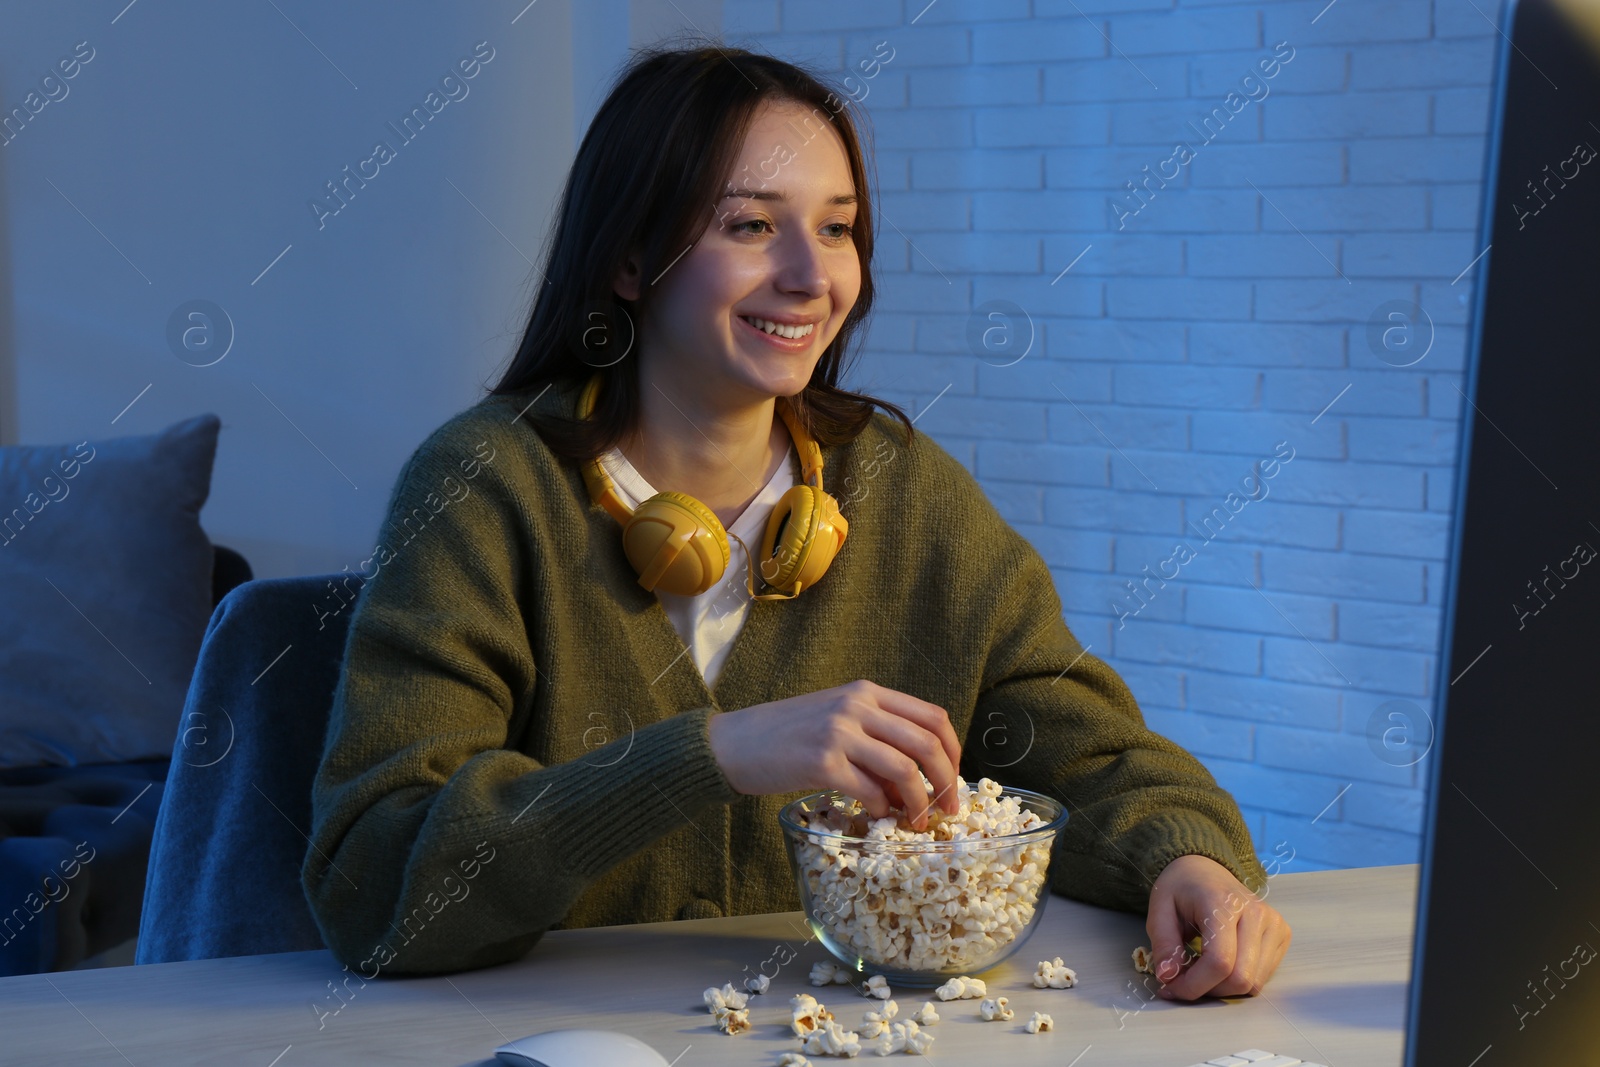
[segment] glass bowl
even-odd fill
[[[1046,795],[1002,786],[1001,798],[1016,797],[1021,810],[1034,812],[1040,823],[1025,831],[1004,836],[903,842],[862,837],[871,820],[859,802],[833,790],[812,794],[787,804],[778,814],[807,922],[832,955],[853,971],[882,975],[893,984],[930,988],[958,975],[974,975],[996,965],[1016,952],[1036,928],[1048,897],[1048,866],[1052,847],[1068,816],[1062,805]],[[826,826],[825,819],[852,823],[847,834]],[[929,823],[949,817],[936,810]]]

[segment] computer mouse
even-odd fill
[[[657,1051],[631,1035],[591,1029],[563,1029],[544,1032],[510,1042],[495,1049],[495,1054],[502,1062],[519,1067],[595,1067],[600,1064],[610,1067],[670,1067],[669,1062]]]

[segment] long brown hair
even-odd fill
[[[579,462],[596,457],[633,433],[639,418],[637,361],[624,358],[634,342],[633,330],[654,290],[646,285],[635,302],[616,294],[612,282],[631,250],[637,251],[642,277],[655,279],[705,231],[707,205],[715,209],[751,122],[762,103],[791,102],[811,109],[806,128],[831,122],[844,144],[858,201],[854,241],[860,264],[861,285],[858,298],[819,361],[807,386],[791,401],[798,417],[820,445],[843,444],[867,428],[876,405],[905,424],[908,442],[915,430],[903,410],[889,402],[838,387],[856,329],[870,312],[875,294],[870,266],[874,246],[870,186],[856,125],[843,100],[814,73],[784,60],[739,48],[694,43],[686,47],[659,46],[636,50],[591,122],[568,175],[531,314],[517,351],[489,395],[540,391],[556,383],[579,386],[598,371],[606,376],[592,418],[581,422],[556,413],[525,413],[555,454]]]

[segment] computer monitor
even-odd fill
[[[1445,597],[1444,629],[1408,1021],[1407,1067],[1530,1067],[1535,1064],[1600,1065],[1600,469],[1600,33],[1600,0],[1514,0],[1503,16],[1487,162],[1478,272],[1463,413],[1452,550]]]

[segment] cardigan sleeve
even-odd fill
[[[1045,561],[1028,542],[993,513],[994,531],[985,533],[1001,546],[1003,563],[992,577],[1003,592],[997,603],[1012,606],[996,630],[963,752],[963,775],[971,780],[981,776],[1048,795],[1066,804],[1069,815],[1052,856],[1049,877],[1052,891],[1094,904],[1141,913],[1147,906],[1150,887],[1165,865],[1182,854],[1199,854],[1223,864],[1252,891],[1259,892],[1267,880],[1236,802],[1197,759],[1175,743],[1148,729],[1129,687],[1111,667],[1078,642],[1063,620],[1061,603]]]
[[[301,878],[315,920],[334,955],[363,976],[451,972],[517,959],[565,915],[586,887],[605,871],[707,807],[737,797],[716,763],[706,734],[710,708],[681,712],[568,762],[546,766],[506,745],[514,714],[527,714],[539,679],[527,630],[543,620],[525,614],[518,598],[539,560],[521,498],[501,472],[528,462],[525,443],[479,421],[466,434],[442,428],[418,449],[401,473],[390,501],[378,571],[369,575],[350,620],[343,675],[335,691],[323,755],[313,786],[312,826]]]

